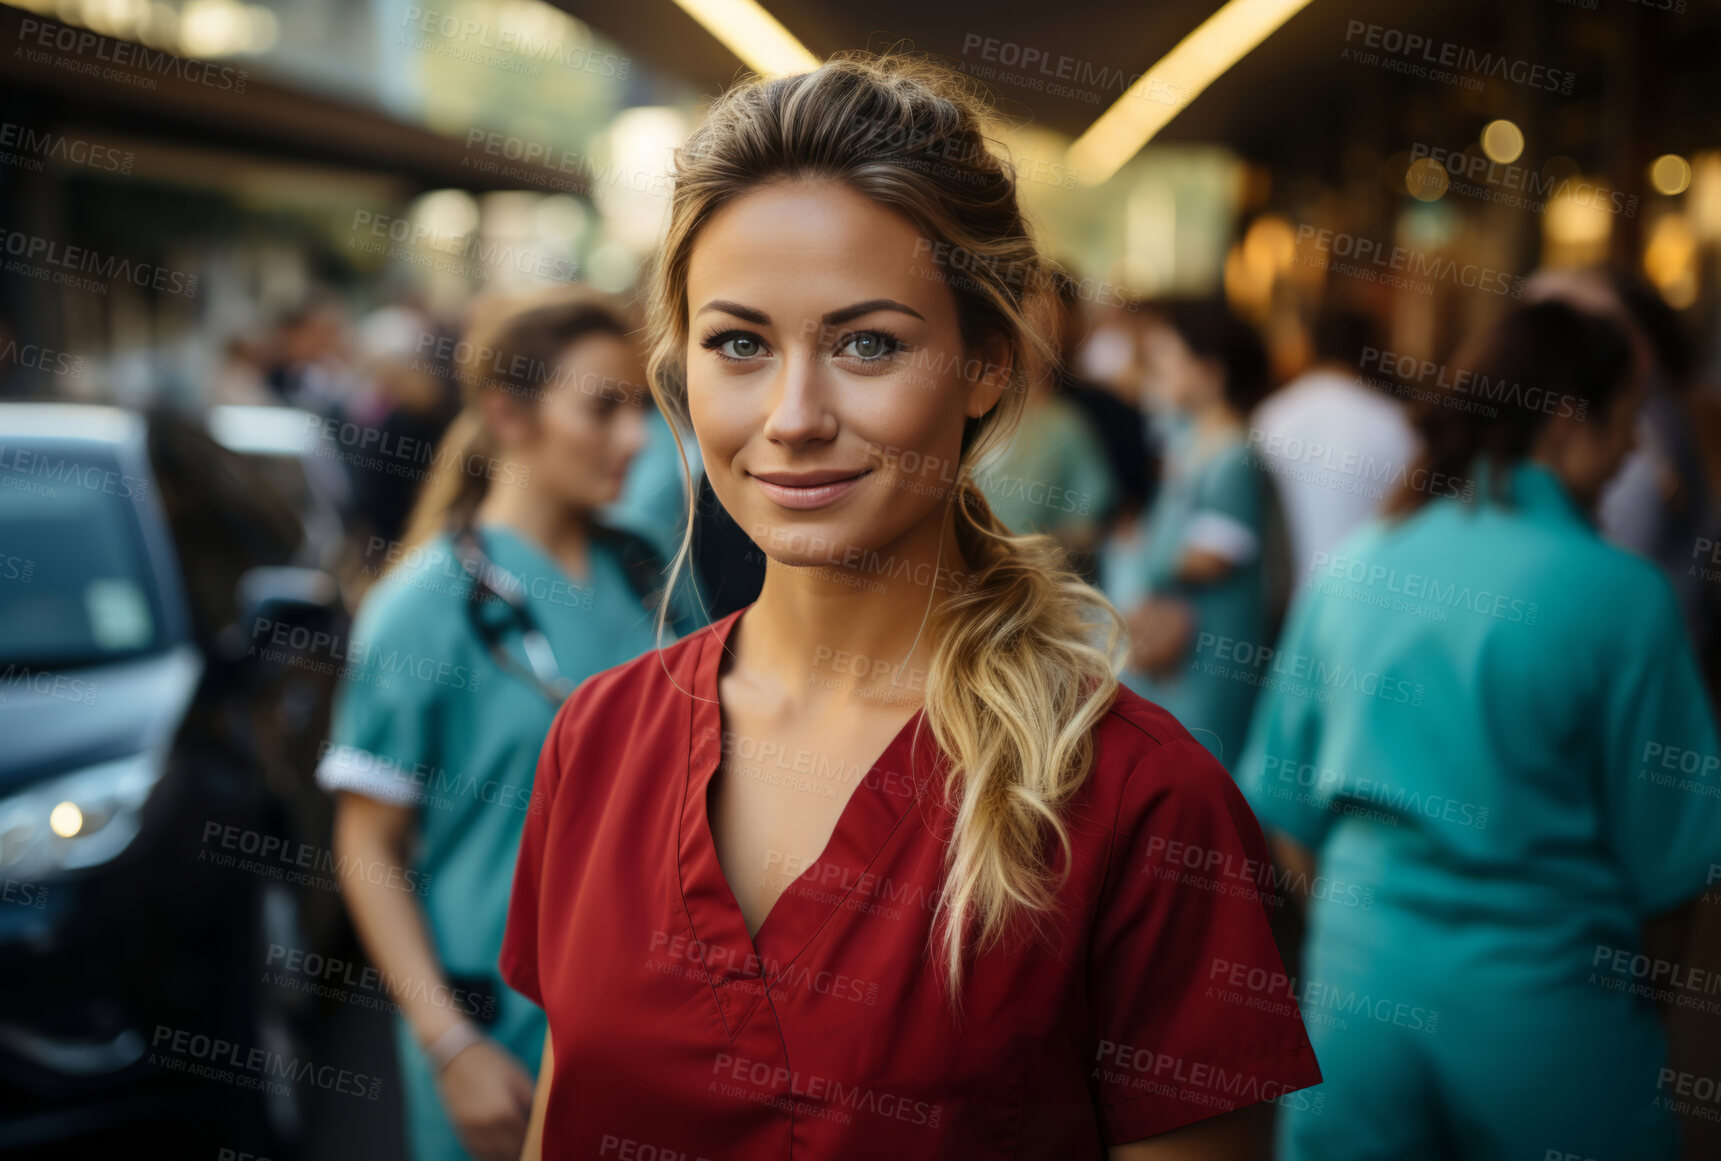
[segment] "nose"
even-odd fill
[[[834,438],[837,431],[837,417],[830,407],[829,386],[818,359],[809,354],[791,353],[781,358],[770,391],[771,405],[762,431],[767,439],[793,447]]]

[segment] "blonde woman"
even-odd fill
[[[1014,536],[993,517],[967,468],[1012,431],[1028,383],[1045,372],[1050,279],[1017,205],[1012,176],[981,140],[981,104],[952,73],[908,59],[850,56],[796,77],[745,83],[725,94],[678,157],[669,232],[651,293],[652,388],[667,416],[689,419],[715,493],[769,561],[759,599],[682,641],[585,681],[552,725],[537,771],[546,811],[527,820],[501,959],[504,978],[549,1014],[526,1155],[837,1159],[1246,1158],[1262,1146],[1261,1101],[1303,1101],[1320,1076],[1272,942],[1260,892],[1269,875],[1261,833],[1225,770],[1167,714],[1116,684],[1122,620],[1042,536]]]
[[[532,783],[537,752],[564,697],[582,678],[652,649],[654,620],[646,604],[649,546],[593,518],[616,494],[644,436],[644,374],[625,319],[600,298],[563,294],[545,302],[490,304],[453,352],[467,402],[434,456],[435,471],[419,497],[405,544],[372,543],[371,562],[390,566],[360,607],[319,783],[338,795],[334,842],[352,925],[395,1000],[409,1155],[416,1161],[501,1161],[519,1156],[545,1027],[542,1012],[502,987],[495,968],[512,867],[524,821],[544,806]]]

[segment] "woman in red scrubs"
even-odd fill
[[[851,56],[800,76],[746,83],[726,93],[678,156],[669,232],[652,290],[653,388],[668,417],[690,419],[714,492],[769,562],[759,599],[686,639],[586,680],[557,715],[535,775],[547,809],[527,818],[501,957],[504,979],[547,1011],[549,1028],[525,1157],[713,1160],[1254,1158],[1262,1148],[1264,1101],[1318,1107],[1319,1073],[1263,909],[1278,894],[1259,827],[1225,769],[1168,714],[1117,684],[1122,620],[1043,537],[1015,537],[992,516],[967,467],[1012,432],[1029,381],[1046,371],[1050,280],[1016,202],[1013,172],[984,146],[979,103],[953,74],[909,59]]]

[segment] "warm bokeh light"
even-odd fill
[[[1697,293],[1696,238],[1690,220],[1685,214],[1673,213],[1661,217],[1651,228],[1643,259],[1644,272],[1670,305],[1678,309],[1688,307],[1695,301]]]
[[[1420,201],[1429,202],[1441,199],[1448,187],[1448,176],[1444,167],[1431,157],[1425,157],[1412,162],[1405,171],[1404,182],[1407,192]]]
[[[1500,119],[1491,122],[1483,128],[1480,140],[1483,151],[1490,160],[1503,164],[1514,162],[1522,155],[1525,144],[1524,135],[1517,125],[1510,120]]]
[[[1203,90],[1308,4],[1310,0],[1229,0],[1146,72],[1072,144],[1067,159],[1085,185],[1101,184],[1113,175]]]
[[[1692,169],[1683,157],[1670,153],[1657,158],[1649,168],[1650,185],[1659,193],[1671,196],[1685,192],[1691,183]]]
[[[675,0],[676,4],[694,18],[713,36],[757,73],[766,76],[792,75],[816,68],[821,61],[755,0]]]

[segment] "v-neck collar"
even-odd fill
[[[688,757],[678,847],[681,887],[688,918],[702,949],[702,962],[732,1038],[744,1025],[771,984],[790,967],[856,890],[877,890],[868,869],[908,814],[910,806],[926,795],[939,766],[939,752],[921,708],[905,723],[853,790],[822,853],[777,899],[754,936],[749,936],[743,914],[720,864],[709,816],[708,792],[721,759],[722,714],[718,698],[718,669],[734,627],[750,604],[702,631],[696,650],[688,718]]]

